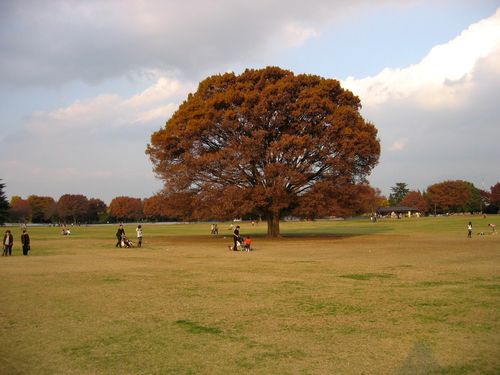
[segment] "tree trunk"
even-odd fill
[[[275,214],[270,214],[267,218],[267,222],[268,230],[267,235],[270,237],[279,237],[280,235],[279,220],[279,215]]]

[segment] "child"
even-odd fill
[[[142,225],[141,227],[140,223],[136,229],[137,237],[137,246],[140,248],[142,245],[142,239],[143,235],[142,230]]]
[[[247,236],[244,241],[243,244],[244,242],[244,250],[248,252],[252,250],[251,246],[252,242],[252,238],[251,240],[250,236]]]

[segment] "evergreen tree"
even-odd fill
[[[9,215],[9,204],[5,194],[4,191],[5,184],[0,182],[0,225],[4,225]]]
[[[389,196],[389,202],[391,206],[396,206],[400,204],[400,203],[406,196],[409,192],[409,189],[407,188],[407,184],[403,182],[397,182],[395,187],[391,187],[391,193]]]

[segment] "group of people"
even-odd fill
[[[115,247],[121,247],[130,248],[134,247],[134,243],[126,237],[125,232],[125,230],[122,224],[120,224],[118,229],[116,233],[117,242]],[[139,224],[136,229],[137,243],[137,247],[142,247],[142,236],[143,238],[142,226]]]
[[[232,251],[237,251],[239,250],[244,251],[248,251],[246,252],[252,251],[252,241],[251,237],[247,235],[244,239],[240,234],[240,226],[236,226],[236,227],[233,232],[233,246],[228,245],[229,250]]]
[[[14,238],[10,230],[6,230],[3,239],[3,251],[2,256],[12,256],[12,250],[13,246]],[[26,229],[22,229],[21,241],[22,247],[23,255],[28,255],[28,252],[31,250],[30,245],[30,238],[28,233]]]
[[[468,238],[472,238],[472,233],[473,229],[472,226],[472,222],[469,221],[468,225],[467,226],[468,233],[467,236]],[[492,223],[491,223],[487,225],[490,228],[491,232],[491,234],[496,234],[496,224]],[[488,233],[482,232],[477,233],[480,235],[483,235]]]

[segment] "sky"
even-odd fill
[[[500,179],[500,0],[310,0],[306,2],[290,0],[169,0],[134,1],[130,0],[1,0],[0,5],[0,175],[8,197],[16,195],[26,198],[32,194],[58,198],[64,194],[82,194],[109,202],[116,196],[147,198],[162,189],[162,182],[156,178],[145,150],[152,133],[162,127],[190,92],[196,91],[198,82],[211,75],[231,71],[241,73],[244,69],[277,66],[293,71],[337,79],[361,99],[363,117],[377,126],[381,147],[381,160],[367,179],[387,196],[396,182],[405,182],[411,190],[424,190],[432,184],[448,180],[465,180],[486,191]]]

